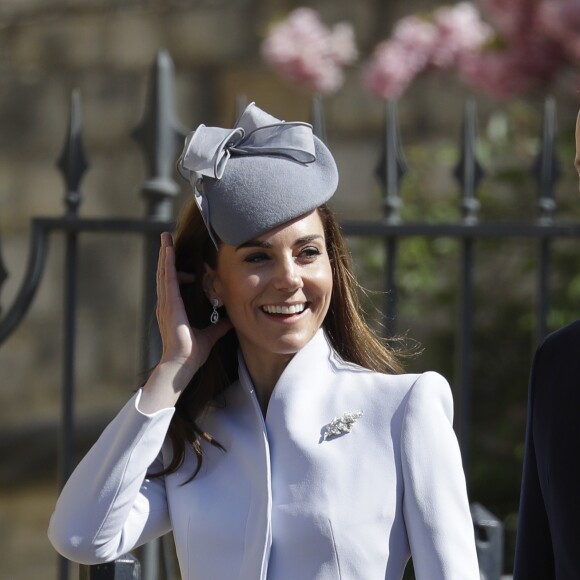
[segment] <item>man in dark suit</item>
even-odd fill
[[[549,335],[537,349],[530,377],[526,442],[515,558],[514,580],[580,580],[580,318],[569,325]],[[580,175],[580,112],[576,124],[576,167]]]

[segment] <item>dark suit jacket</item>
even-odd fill
[[[572,324],[549,335],[537,350],[530,377],[526,442],[515,557],[514,580],[580,580],[580,318]]]

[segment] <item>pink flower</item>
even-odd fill
[[[272,27],[270,34],[263,43],[261,49],[263,58],[282,78],[317,93],[329,94],[335,92],[343,83],[343,74],[342,67],[355,61],[358,55],[354,40],[353,28],[347,23],[336,24],[331,30],[324,25],[315,11],[308,8],[300,8],[295,10],[283,21]]]
[[[437,28],[438,40],[431,56],[431,64],[436,68],[450,68],[456,66],[467,54],[479,51],[484,44],[492,38],[492,29],[481,20],[478,10],[470,2],[462,2],[454,6],[445,6],[434,10],[434,21]]]
[[[398,99],[405,91],[417,75],[425,69],[437,40],[437,29],[432,23],[416,16],[409,16],[399,21],[395,27],[391,39],[382,42],[377,45],[370,59],[363,69],[363,83],[370,92],[381,99]]]
[[[412,52],[403,43],[394,39],[380,43],[376,48],[370,60],[366,65],[363,71],[363,83],[370,92],[381,99],[397,99],[403,94],[417,74],[424,68],[426,61],[423,55]]]
[[[560,43],[569,59],[573,61],[580,61],[580,0],[544,0],[539,7],[539,14],[538,18],[542,31],[553,40]]]
[[[563,34],[561,30],[551,38],[546,32],[548,16],[540,0],[480,0],[498,31],[495,41],[479,53],[474,53],[458,65],[460,72],[468,84],[477,89],[502,99],[512,98],[543,87],[552,82],[564,64],[565,56],[562,42]],[[558,20],[551,8],[560,5],[571,3],[579,4],[580,0],[544,0],[543,4],[550,5],[551,26]]]
[[[431,68],[450,68],[456,66],[466,55],[479,50],[492,34],[490,28],[482,22],[475,8],[466,1],[455,6],[441,8],[435,11],[432,19],[424,18],[412,15],[402,19],[395,25],[391,38],[378,45],[363,72],[363,83],[376,96],[386,99],[396,99],[402,95],[416,76]]]
[[[412,58],[427,64],[433,51],[437,45],[438,41],[438,31],[436,26],[429,20],[417,16],[411,15],[400,20],[395,26],[393,30],[392,39],[403,48],[413,53]]]
[[[551,82],[558,71],[562,56],[560,48],[555,44],[540,38],[521,37],[517,41],[498,50],[493,49],[473,54],[462,62],[460,71],[465,81],[473,87],[500,99],[514,98],[532,90],[539,88]]]
[[[483,10],[488,16],[496,30],[504,37],[509,37],[520,34],[526,31],[530,32],[535,26],[537,19],[537,10],[538,0],[480,0]]]

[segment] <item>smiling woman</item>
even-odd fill
[[[184,208],[175,237],[163,234],[158,269],[158,320],[163,343],[162,357],[146,384],[121,411],[74,472],[59,498],[49,529],[50,540],[63,555],[86,564],[110,560],[172,529],[183,578],[262,580],[400,579],[411,556],[418,580],[479,579],[473,531],[457,441],[452,428],[452,401],[448,383],[438,373],[401,374],[395,355],[367,328],[360,314],[356,286],[342,234],[327,204],[338,184],[338,172],[330,152],[305,123],[285,123],[250,105],[232,130],[200,126],[187,140],[178,167],[193,186],[194,200]]]

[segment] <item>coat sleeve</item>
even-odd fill
[[[537,349],[530,376],[528,399],[528,415],[527,419],[524,464],[523,469],[514,565],[514,580],[521,580],[533,577],[541,577],[547,579],[554,577],[554,559],[548,517],[539,478],[536,450],[536,443],[534,439],[535,394],[540,382],[539,378],[540,370],[543,365],[543,353],[545,343]]]
[[[170,525],[163,477],[148,480],[146,476],[149,467],[153,472],[162,468],[160,453],[174,409],[164,409],[150,415],[138,411],[139,391],[107,427],[95,444],[79,464],[63,488],[50,521],[48,536],[57,551],[68,559],[85,564],[93,564],[111,561],[133,549],[169,531]]]
[[[453,407],[451,392],[447,381],[437,373],[430,372],[422,374],[412,387],[408,395],[403,423],[401,442],[401,451],[404,486],[403,508],[413,563],[417,580],[479,580],[480,576],[475,546],[474,529],[469,508],[466,485],[458,443],[452,427]]]

